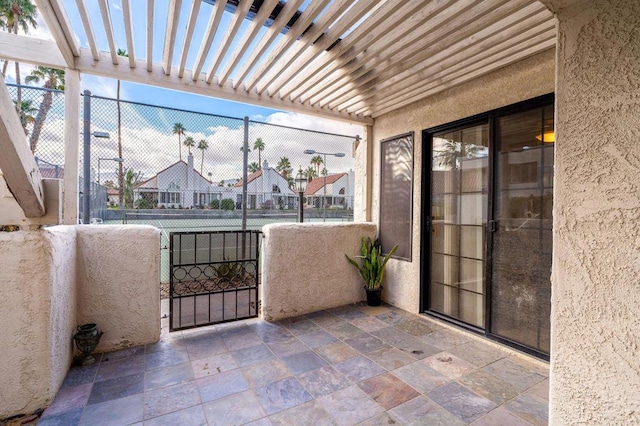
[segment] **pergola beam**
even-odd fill
[[[83,73],[95,75],[159,87],[172,90],[181,91],[239,102],[243,102],[270,108],[302,113],[345,122],[364,124],[373,124],[373,119],[366,117],[359,117],[351,114],[339,113],[322,108],[306,106],[296,102],[271,98],[253,93],[240,90],[234,90],[229,83],[222,86],[215,84],[208,84],[202,80],[194,81],[190,79],[180,78],[175,75],[166,75],[161,65],[154,65],[151,72],[146,71],[143,63],[139,61],[138,66],[134,68],[113,65],[107,61],[95,61],[91,58],[88,49],[81,49],[81,56],[75,60],[76,68]],[[103,59],[109,58],[106,53],[101,53]]]
[[[29,149],[24,132],[4,80],[4,77],[0,76],[0,153],[0,167],[8,188],[23,211],[26,217],[30,218],[43,216],[45,212],[43,189],[40,173],[33,155]]]
[[[2,31],[0,31],[0,57],[9,60],[22,63],[24,62],[51,68],[64,69],[66,66],[66,61],[60,52],[55,42],[29,37],[22,35],[17,35]]]
[[[149,72],[152,71],[153,63],[153,38],[154,16],[154,0],[147,0],[147,26],[146,49],[146,68]]]
[[[64,59],[67,67],[72,67],[74,63],[74,57],[79,55],[79,48],[73,36],[68,18],[64,10],[60,5],[57,0],[36,0],[38,10],[43,17],[56,43],[58,48]]]

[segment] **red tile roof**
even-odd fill
[[[251,174],[247,177],[247,183],[249,183],[262,176],[262,170],[259,170]],[[238,180],[233,186],[236,187],[241,187],[243,186],[242,179]]]
[[[39,168],[41,178],[52,178],[63,179],[64,177],[64,168],[62,167],[58,167],[58,168],[46,166],[45,167],[41,166]]]
[[[330,175],[326,177],[322,177],[318,178],[318,177],[312,179],[307,186],[305,193],[307,195],[313,195],[319,190],[323,188],[325,184],[330,184],[334,183],[342,177],[348,174],[346,173],[339,173],[341,174]]]

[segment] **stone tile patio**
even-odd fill
[[[255,319],[168,334],[164,320],[162,337],[158,343],[101,355],[95,365],[71,369],[51,406],[43,414],[39,425],[144,425],[389,425],[542,425],[548,422],[548,369],[546,365],[421,316],[413,315],[393,307],[346,306],[275,323],[269,323]]]

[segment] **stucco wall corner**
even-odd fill
[[[85,226],[78,226],[78,324],[94,322],[104,334],[97,351],[102,352],[155,342],[160,338],[160,231],[155,227],[143,225],[113,226]]]
[[[371,223],[357,223],[341,224],[305,223],[303,224],[271,224],[263,228],[261,304],[261,317],[268,321],[291,317],[361,301],[365,298],[362,280],[356,270],[346,261],[344,254],[356,255],[359,250],[362,237],[376,237],[376,225]]]

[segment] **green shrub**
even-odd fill
[[[212,209],[219,209],[220,207],[220,200],[216,199],[212,201],[211,200],[210,207]]]
[[[226,198],[228,199],[223,199],[221,203],[221,209],[226,210],[234,210],[235,208],[235,204],[233,200],[234,199]]]

